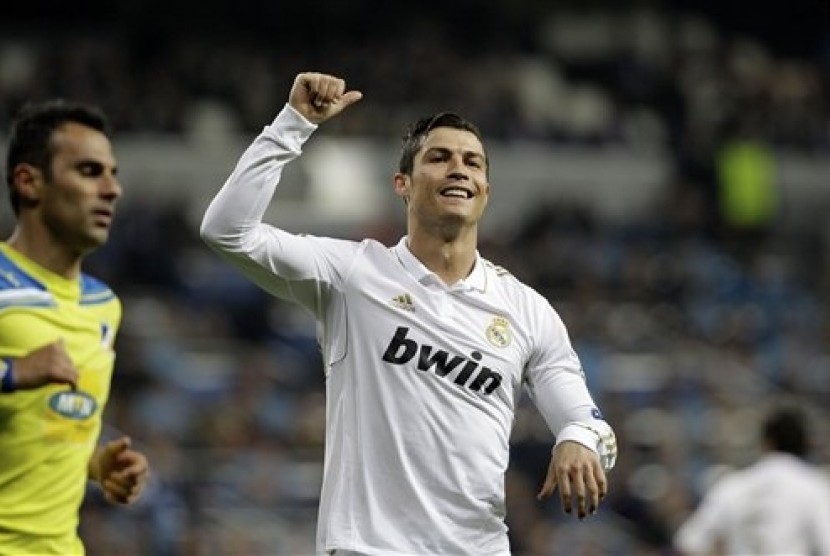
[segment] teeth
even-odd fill
[[[471,197],[471,194],[466,190],[459,188],[449,188],[442,191],[441,194],[445,196],[457,197],[466,199]]]

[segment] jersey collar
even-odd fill
[[[408,273],[417,281],[424,284],[430,283],[443,284],[440,278],[415,257],[408,246],[407,236],[403,236],[392,249]],[[486,291],[487,278],[483,260],[476,249],[474,266],[471,274],[446,289],[452,290],[469,291],[473,290]]]

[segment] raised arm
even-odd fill
[[[297,236],[263,223],[262,219],[279,182],[285,166],[301,154],[302,146],[321,123],[338,114],[363,96],[359,91],[345,92],[345,83],[342,79],[318,73],[301,73],[295,78],[287,104],[270,125],[266,127],[242,155],[235,168],[207,209],[202,222],[200,233],[205,242],[243,272],[250,279],[273,294],[309,305],[314,303],[313,299],[291,287],[290,282],[326,281],[327,266],[315,254],[328,251],[337,256],[339,250],[321,240]],[[312,248],[310,243],[315,242],[321,249]]]

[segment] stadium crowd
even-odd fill
[[[347,76],[382,107],[333,122],[332,134],[394,137],[405,122],[436,107],[458,108],[494,138],[663,149],[676,163],[677,179],[651,219],[608,227],[580,205],[545,205],[497,237],[483,238],[482,253],[546,294],[567,324],[591,388],[619,436],[620,455],[607,502],[594,520],[576,523],[565,520],[557,504],[538,504],[534,496],[549,456],[550,434],[528,402],[513,433],[514,464],[508,474],[508,521],[515,554],[667,554],[673,533],[711,481],[728,466],[743,466],[757,454],[755,431],[766,403],[790,397],[810,413],[817,438],[814,459],[830,464],[830,311],[830,246],[824,230],[781,228],[772,219],[747,233],[720,218],[712,163],[718,144],[739,129],[778,147],[825,155],[830,147],[829,60],[781,57],[749,37],[724,32],[704,17],[650,12],[552,13],[538,20],[534,32],[516,40],[494,22],[487,41],[471,44],[469,31],[453,34],[456,13],[442,26],[417,18],[395,44],[377,30],[349,43],[336,33],[310,50],[233,34],[227,37],[132,34],[9,36],[0,45],[0,128],[23,99],[57,95],[96,101],[111,115],[117,134],[187,134],[199,129],[199,117],[221,117],[229,133],[255,133],[283,104],[281,83],[300,69],[321,67]],[[126,199],[108,245],[90,259],[87,270],[108,282],[123,298],[125,313],[107,422],[130,433],[150,459],[154,470],[144,500],[127,510],[103,513],[101,496],[93,487],[82,512],[82,532],[90,554],[152,555],[303,554],[311,550],[322,462],[324,404],[323,375],[310,317],[256,289],[204,247],[182,206],[147,205]],[[363,231],[391,243],[404,231],[382,222],[371,222]]]
[[[506,15],[496,2],[480,2],[477,27],[463,26],[464,6],[448,7],[439,17],[429,12],[438,3],[426,2],[406,20],[373,27],[368,13],[379,6],[364,0],[365,9],[334,11],[335,2],[322,4],[333,11],[321,15],[319,38],[312,48],[297,40],[288,14],[274,21],[242,26],[229,3],[213,3],[186,28],[152,20],[150,13],[123,13],[105,27],[92,15],[64,25],[15,27],[12,11],[0,51],[0,127],[6,128],[12,110],[26,99],[57,95],[94,101],[108,112],[118,132],[188,134],[207,107],[233,131],[257,132],[283,102],[281,85],[302,69],[312,67],[349,77],[350,83],[372,93],[373,110],[364,110],[340,125],[339,133],[387,137],[397,134],[404,123],[437,107],[461,108],[493,138],[655,145],[666,143],[679,149],[717,138],[729,126],[752,123],[772,142],[812,150],[830,147],[827,69],[830,64],[830,38],[810,39],[806,32],[816,24],[795,11],[789,28],[801,30],[800,44],[811,45],[810,55],[781,53],[750,34],[731,32],[703,14],[643,7],[630,9],[554,9],[528,2],[517,3]],[[261,2],[253,4],[265,21],[276,8]],[[348,24],[362,21],[367,26],[357,38]]]

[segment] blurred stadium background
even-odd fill
[[[533,495],[544,474],[551,437],[525,400],[515,425],[513,462],[508,478],[510,535],[516,555],[671,554],[670,537],[710,481],[726,468],[747,464],[756,454],[758,416],[773,401],[793,399],[813,416],[816,463],[830,464],[830,224],[830,12],[825,1],[793,0],[764,8],[744,2],[547,2],[543,0],[420,2],[397,6],[371,1],[297,3],[211,0],[184,2],[134,1],[76,3],[35,1],[4,6],[0,26],[0,130],[23,100],[59,96],[96,102],[111,115],[126,194],[109,245],[90,259],[87,269],[109,281],[122,297],[126,308],[107,423],[130,434],[152,459],[154,471],[147,497],[130,509],[110,511],[93,488],[83,508],[82,529],[90,555],[297,555],[311,552],[323,447],[323,383],[312,323],[303,312],[262,294],[209,252],[197,238],[198,218],[246,145],[282,106],[295,73],[309,69],[339,73],[366,95],[362,103],[325,127],[286,176],[278,206],[269,216],[293,230],[394,242],[403,232],[402,212],[390,189],[403,124],[438,109],[455,109],[479,123],[489,140],[494,188],[480,251],[547,295],[567,323],[596,398],[618,433],[621,453],[609,496],[595,520],[566,520],[556,503],[538,504]],[[4,200],[0,229],[6,237],[14,221]]]

